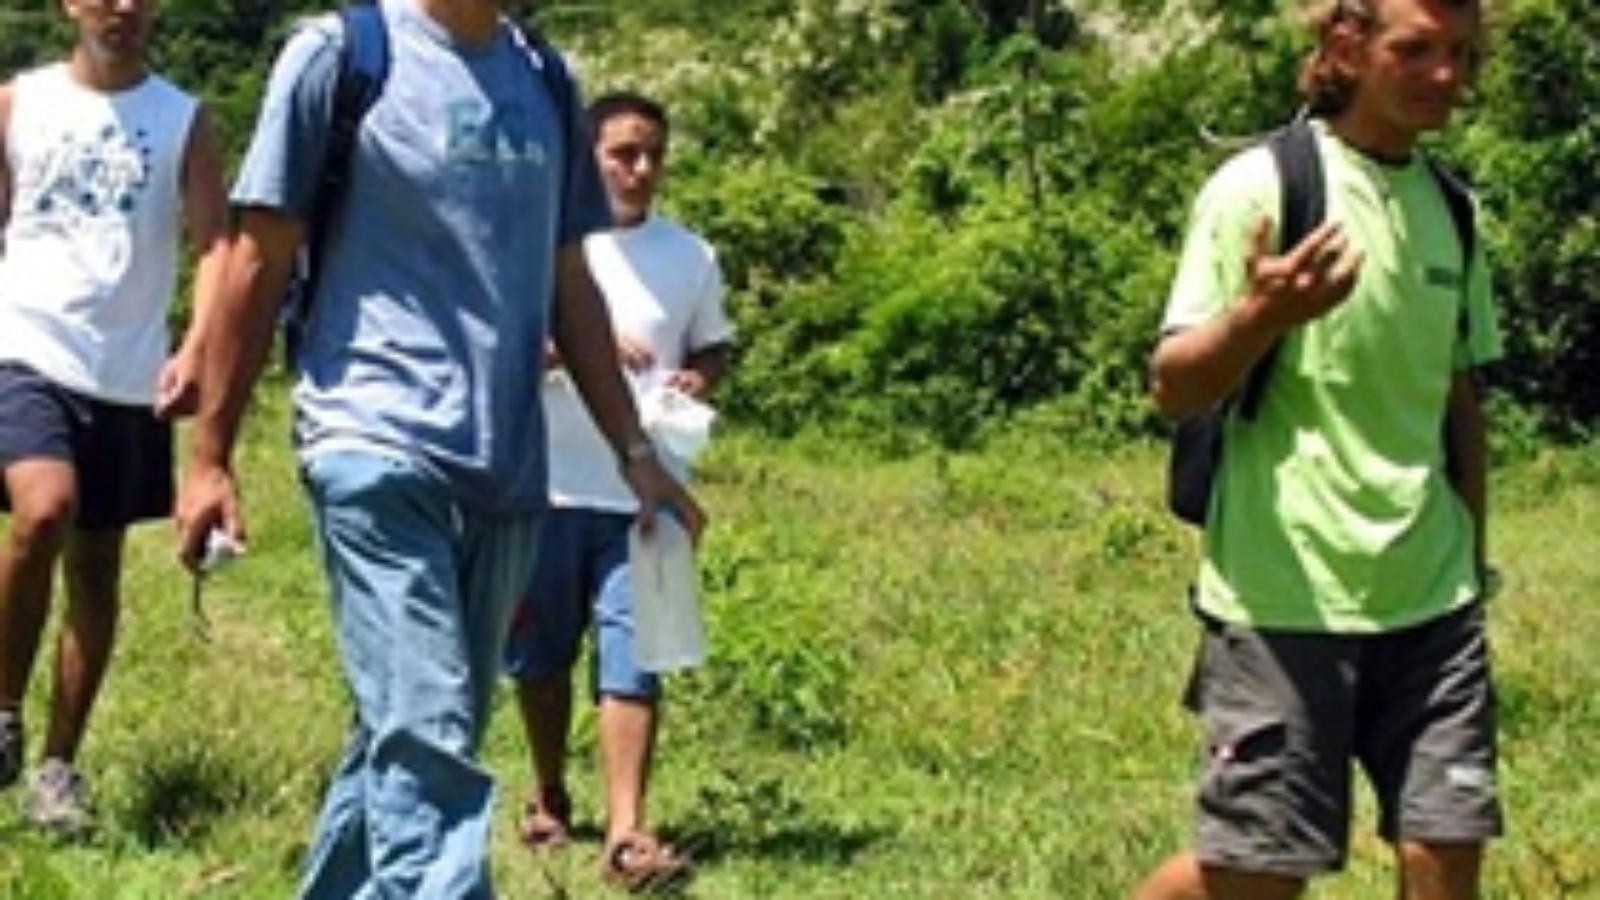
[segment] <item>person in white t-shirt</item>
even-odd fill
[[[517,685],[536,783],[526,805],[520,836],[531,847],[558,846],[570,838],[572,806],[564,774],[573,704],[572,673],[586,632],[594,628],[596,670],[594,674],[605,810],[603,871],[609,879],[636,888],[680,879],[688,874],[688,860],[648,830],[645,815],[645,798],[654,748],[662,686],[659,675],[641,670],[633,659],[633,602],[628,574],[627,537],[637,503],[620,479],[611,455],[552,349],[544,388],[549,444],[551,509],[542,531],[535,573],[515,615],[508,647],[508,665]],[[627,92],[601,96],[588,107],[597,160],[609,195],[616,228],[587,237],[584,252],[609,307],[623,367],[640,390],[666,384],[700,400],[708,397],[728,370],[734,329],[723,307],[724,281],[713,249],[699,235],[652,211],[664,171],[669,125],[665,110],[650,98]]]
[[[87,790],[75,764],[116,640],[125,536],[130,524],[170,516],[174,497],[171,416],[190,413],[197,400],[198,328],[171,357],[168,320],[184,233],[198,260],[197,285],[215,279],[228,237],[221,143],[200,101],[149,69],[145,57],[158,0],[67,1],[62,8],[76,26],[76,42],[66,58],[25,71],[0,87],[0,476],[0,506],[9,512],[10,526],[0,547],[0,789],[20,779],[25,758],[22,707],[49,615],[58,568],[67,599],[55,654],[54,689],[37,767],[29,777],[23,809],[34,824],[59,833],[78,834],[92,823]]]

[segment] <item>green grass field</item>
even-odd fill
[[[673,682],[653,805],[658,824],[702,861],[692,896],[704,898],[1120,898],[1188,833],[1194,740],[1190,722],[1176,704],[1194,637],[1182,600],[1194,538],[1163,513],[1157,448],[1079,455],[1038,434],[1005,439],[982,455],[878,463],[807,445],[775,447],[727,433],[704,467],[701,496],[716,519],[703,550],[704,594],[712,632],[711,664]],[[81,763],[93,778],[104,821],[93,844],[61,847],[23,828],[11,793],[0,808],[0,898],[266,898],[290,896],[324,778],[338,750],[347,715],[301,498],[292,476],[281,401],[255,416],[243,461],[254,540],[245,559],[215,578],[206,595],[212,636],[201,636],[164,526],[141,531],[132,558],[123,644]],[[1492,612],[1504,704],[1504,771],[1512,834],[1491,855],[1489,898],[1600,898],[1600,702],[1600,452],[1566,450],[1496,471],[1493,546],[1508,581]],[[528,782],[519,729],[507,702],[491,729],[486,762],[505,779],[493,861],[504,898],[600,897],[594,833],[557,856],[531,857],[514,840],[515,806]],[[1350,871],[1315,888],[1317,898],[1380,898],[1392,895],[1385,848],[1371,837],[1371,808],[1364,806]],[[594,825],[593,723],[580,719],[574,774],[581,823]],[[36,674],[31,709],[37,722],[46,681]]]

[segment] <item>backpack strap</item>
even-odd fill
[[[534,77],[544,88],[552,100],[558,119],[563,165],[559,201],[564,212],[575,165],[575,154],[586,152],[587,136],[580,130],[577,117],[579,102],[576,84],[565,58],[543,35],[537,28],[518,28],[512,28]],[[552,259],[559,251],[561,240],[561,226],[558,220],[552,234]],[[557,306],[551,303],[552,328]]]
[[[339,10],[344,39],[333,100],[327,151],[322,172],[319,203],[329,205],[338,203],[348,179],[360,123],[381,92],[389,72],[389,38],[382,8],[376,0],[353,0]]]
[[[576,104],[576,89],[569,66],[564,57],[536,28],[526,30],[518,28],[515,32],[536,73],[553,99],[558,112],[563,116],[563,126],[570,120]]]
[[[563,143],[563,153],[568,162],[566,173],[571,171],[571,153],[580,152],[584,143],[573,122],[578,104],[577,89],[570,68],[562,54],[536,29],[513,28],[513,32],[537,80],[542,84],[552,100],[558,116]]]
[[[1469,276],[1475,258],[1477,241],[1476,212],[1470,189],[1460,175],[1452,169],[1431,156],[1426,156],[1426,162],[1445,200],[1455,228],[1462,259],[1462,291],[1457,325],[1460,339],[1464,342],[1470,338],[1471,325],[1470,321]]]
[[[1444,196],[1456,230],[1464,264],[1463,271],[1470,267],[1475,257],[1477,240],[1476,213],[1470,190],[1465,181],[1456,171],[1431,156],[1427,156],[1426,161]]]
[[[1278,248],[1281,254],[1288,252],[1320,224],[1325,216],[1326,190],[1316,133],[1308,120],[1299,118],[1269,136],[1266,143],[1275,160],[1280,178],[1280,211]]]
[[[331,219],[337,215],[347,187],[361,121],[381,92],[389,71],[389,39],[382,9],[377,0],[354,0],[338,11],[343,38],[333,98],[325,153],[311,219],[308,225],[308,283],[314,283],[318,257]]]
[[[339,215],[347,189],[361,122],[380,94],[388,76],[390,60],[389,35],[381,6],[377,0],[352,0],[337,11],[342,37],[332,96],[324,156],[303,245],[297,261],[293,297],[285,315],[285,355],[290,363],[297,356],[299,340],[317,290],[323,246],[332,221]]]
[[[1297,116],[1293,121],[1270,134],[1264,143],[1274,159],[1280,181],[1279,226],[1278,247],[1280,253],[1288,252],[1320,224],[1325,216],[1326,190],[1316,132],[1307,118]],[[1250,370],[1237,402],[1237,412],[1243,420],[1252,419],[1258,410],[1263,392],[1281,344],[1281,339],[1274,342]]]

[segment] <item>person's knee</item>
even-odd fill
[[[1450,843],[1400,842],[1397,852],[1404,882],[1406,900],[1475,900],[1478,895],[1484,847],[1480,842]]]
[[[75,498],[70,490],[54,490],[41,489],[12,493],[10,542],[14,554],[23,559],[46,557],[53,560],[61,553],[71,532],[76,514]]]
[[[599,706],[627,709],[635,709],[651,711],[655,710],[660,703],[661,699],[659,692],[655,693],[644,692],[635,689],[621,690],[603,690],[599,691],[597,701]]]
[[[1166,860],[1135,892],[1136,900],[1266,900],[1293,900],[1302,896],[1308,886],[1305,878],[1245,871],[1201,861],[1194,853],[1181,853]]]
[[[1242,898],[1253,900],[1293,900],[1302,896],[1307,886],[1306,879],[1298,877],[1227,869],[1209,865],[1201,865],[1201,879],[1208,898]]]

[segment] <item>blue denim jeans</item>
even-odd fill
[[[315,517],[344,671],[356,707],[346,750],[327,792],[299,896],[318,899],[492,898],[488,863],[494,782],[476,759],[489,714],[510,611],[531,570],[539,520],[533,515],[494,516],[461,508],[444,484],[406,461],[371,453],[337,452],[311,457],[301,473]]]

